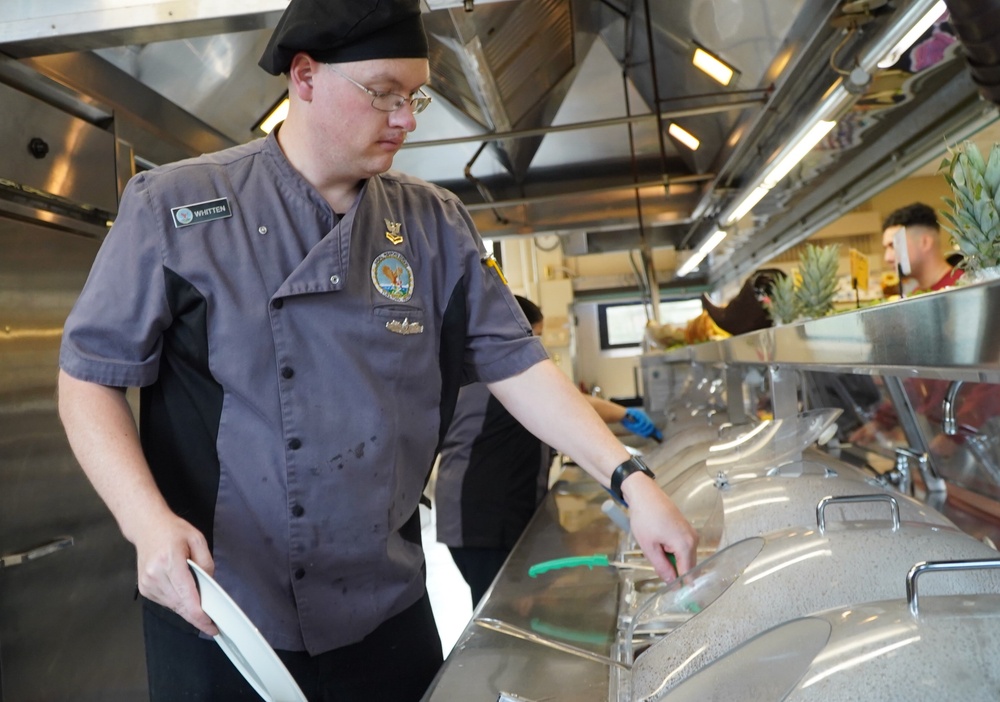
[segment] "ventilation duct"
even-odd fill
[[[1000,104],[1000,42],[997,38],[1000,34],[1000,0],[945,0],[950,13],[950,21],[956,34],[962,43],[964,54],[973,80],[976,84],[983,98],[995,104]]]

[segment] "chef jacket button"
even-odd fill
[[[287,444],[288,448],[292,450],[296,450],[301,447],[302,443],[298,438],[294,438],[289,440]]]
[[[286,366],[281,368],[280,373],[283,378],[288,379],[292,378],[294,375],[294,370],[291,368]]]
[[[334,285],[338,285],[340,282],[340,276],[336,274],[335,274],[330,277],[330,283]]]
[[[304,509],[301,505],[295,504],[292,508],[291,512],[294,517],[301,517],[304,513]]]
[[[272,307],[275,309],[281,309],[283,306],[283,300],[279,298],[280,299],[275,299],[272,303]]]
[[[302,580],[305,576],[305,571],[303,568],[299,568],[294,571],[293,575],[296,580]]]
[[[259,234],[263,235],[267,233],[267,231],[268,231],[266,226],[262,225],[258,227],[258,230]]]

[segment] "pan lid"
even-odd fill
[[[720,572],[715,579],[729,585],[712,600],[698,600],[702,610],[639,655],[632,669],[632,697],[655,699],[732,650],[763,631],[793,617],[801,617],[826,608],[883,599],[901,591],[901,577],[895,577],[919,560],[948,558],[983,559],[997,554],[994,550],[958,530],[923,524],[899,523],[896,511],[892,522],[827,523],[823,529],[795,528],[748,540],[764,539],[764,545],[736,577]],[[1000,570],[975,575],[977,591],[1000,591]],[[931,593],[940,594],[943,583],[928,583]],[[667,610],[669,602],[658,606]],[[744,541],[728,548],[741,547]]]
[[[907,597],[834,608],[783,623],[757,636],[677,686],[662,699],[669,701],[743,699],[801,702],[856,699],[904,699],[915,702],[948,699],[995,701],[1000,677],[1000,593],[918,596],[917,579],[933,573],[945,579],[952,592],[971,588],[957,572],[1000,568],[1000,558],[962,561],[921,562],[912,567],[906,577]]]

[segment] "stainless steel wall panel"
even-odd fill
[[[117,189],[115,163],[115,140],[113,134],[52,107],[45,103],[0,83],[0,102],[3,108],[6,129],[0,130],[0,152],[5,156],[0,162],[0,178],[110,213],[117,212]]]
[[[85,280],[101,239],[74,234],[0,215],[0,375],[0,702],[140,702],[147,699],[140,605],[135,599],[134,553],[74,459],[57,415],[55,385],[62,325]],[[40,557],[20,560],[18,555],[61,541],[65,546]]]

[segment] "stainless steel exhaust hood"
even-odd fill
[[[397,167],[452,189],[468,204],[484,237],[573,234],[574,252],[624,249],[673,246],[681,261],[719,226],[719,219],[779,153],[829,89],[905,15],[928,0],[857,3],[808,0],[425,0],[425,21],[431,42],[431,91],[438,97],[397,159]],[[95,0],[6,3],[0,25],[0,80],[40,97],[43,82],[68,89],[112,115],[115,135],[133,145],[139,163],[156,164],[253,139],[253,126],[284,92],[284,82],[256,69],[256,59],[287,0],[224,0],[209,4],[186,0],[152,0],[139,6],[111,8]],[[738,225],[733,225],[723,247],[698,268],[691,283],[718,285],[740,277],[942,151],[944,145],[994,119],[996,110],[980,101],[948,22],[938,22],[925,38],[917,61],[906,55],[895,67],[870,71],[871,82],[856,85],[837,127]],[[692,66],[693,51],[700,46],[738,71],[731,85],[722,86]],[[675,123],[700,141],[695,151],[667,131]]]

